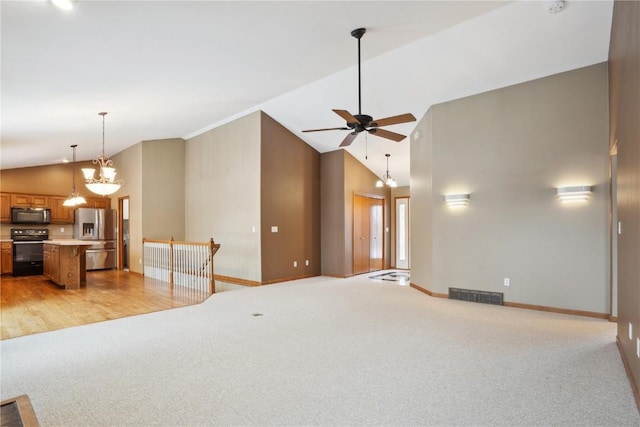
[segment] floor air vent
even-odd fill
[[[449,288],[449,299],[468,301],[482,303],[498,305],[503,305],[503,293],[495,292],[489,292],[483,291],[462,289],[456,288]]]

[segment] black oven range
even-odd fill
[[[48,240],[49,236],[48,228],[23,228],[21,229],[11,229],[11,238],[13,241],[13,276],[39,275],[43,274],[43,261],[44,257],[43,250],[43,240]]]

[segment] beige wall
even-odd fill
[[[262,112],[261,119],[261,224],[262,282],[270,282],[288,280],[299,277],[315,276],[320,274],[320,157],[319,153],[266,114]],[[270,231],[273,226],[278,227],[278,233]]]
[[[622,224],[622,234],[617,236],[618,298],[618,337],[623,355],[628,364],[637,389],[640,385],[640,359],[636,355],[636,346],[640,337],[640,257],[640,54],[640,2],[616,1],[614,3],[612,29],[609,56],[610,114],[610,144],[617,142],[617,211],[618,219]],[[632,339],[629,339],[629,324],[633,325]],[[640,395],[637,395],[638,404],[640,408]]]
[[[191,241],[205,241],[211,238],[222,245],[216,256],[215,263],[215,274],[256,282],[261,282],[261,243],[260,198],[261,112],[256,112],[187,140],[185,147],[185,239]]]
[[[129,196],[129,229],[130,233],[129,260],[129,267],[131,272],[143,273],[142,262],[142,240],[144,236],[143,231],[143,207],[144,199],[142,176],[142,144],[139,143],[113,156],[112,159],[117,167],[118,178],[124,179],[124,183],[118,192],[113,195],[111,205],[113,208],[117,208],[117,198]]]
[[[154,239],[169,239],[173,237],[177,240],[184,240],[184,139],[172,139],[143,141],[115,155],[112,159],[117,168],[118,178],[123,179],[124,183],[118,192],[111,196],[111,207],[118,209],[118,198],[129,197],[129,229],[130,233],[129,264],[130,271],[142,273],[143,238]]]
[[[344,267],[346,255],[344,240],[346,226],[345,215],[345,200],[343,196],[345,190],[344,181],[345,171],[344,158],[344,149],[321,154],[321,201],[320,205],[321,217],[321,251],[322,275],[344,277],[346,273]]]
[[[184,198],[185,178],[185,142],[182,138],[172,139],[142,141],[142,157],[141,161],[142,181],[142,233],[145,238],[167,240],[172,237],[176,240],[181,241],[185,240],[185,202]]]
[[[425,289],[433,290],[433,208],[434,204],[433,195],[433,179],[432,168],[433,162],[432,109],[429,109],[425,115],[420,119],[411,135],[410,155],[410,168],[411,210],[410,214],[411,242],[410,246],[411,254],[411,282]]]
[[[425,209],[431,211],[433,222],[426,232],[432,236],[432,275],[412,271],[412,282],[434,292],[446,294],[449,287],[505,292],[505,301],[601,313],[609,313],[608,199],[607,68],[605,63],[438,105],[431,107],[431,119],[420,123],[419,132],[431,133],[432,142],[428,138],[412,139],[412,166],[420,161],[420,149],[426,163],[431,159],[431,172],[424,170],[417,177],[426,180],[424,175],[432,174],[432,193],[411,181],[413,223],[427,216]],[[592,184],[594,191],[588,203],[572,206],[560,203],[556,197],[556,186]],[[444,195],[457,192],[471,193],[468,208],[453,210],[445,206]],[[430,240],[412,239],[413,268],[423,261]],[[503,287],[503,278],[510,278],[511,287]]]
[[[322,258],[322,274],[340,277],[353,276],[353,198],[355,194],[383,196],[385,201],[384,206],[384,268],[389,268],[390,237],[390,191],[388,187],[380,188],[375,187],[378,177],[348,152],[344,150],[337,150],[333,152],[321,154],[321,170]]]

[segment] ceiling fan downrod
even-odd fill
[[[366,28],[359,28],[352,31],[351,35],[357,39],[358,61],[358,114],[360,115],[362,114],[361,109],[361,53],[360,40],[366,32]]]

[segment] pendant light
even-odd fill
[[[99,165],[99,179],[94,178],[95,169],[91,168],[84,168],[82,169],[85,179],[87,188],[92,192],[104,196],[112,194],[119,190],[119,189],[124,182],[121,180],[115,180],[116,171],[111,160],[105,155],[104,147],[105,139],[105,117],[108,112],[100,112],[99,114],[102,118],[103,123],[102,128],[102,153],[97,158],[93,160],[93,164]]]
[[[86,203],[86,200],[81,196],[79,194],[76,190],[75,181],[75,172],[76,154],[76,150],[77,144],[71,145],[71,147],[73,150],[72,177],[72,191],[70,196],[63,202],[63,206],[71,207]]]
[[[387,159],[387,167],[385,175],[383,175],[382,180],[378,180],[376,183],[376,187],[380,188],[386,185],[390,187],[397,187],[397,182],[392,178],[391,177],[389,173],[389,160],[390,154],[385,154],[385,155]]]

